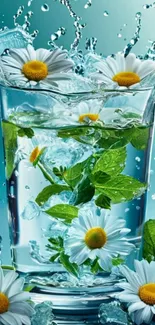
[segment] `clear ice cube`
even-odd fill
[[[31,323],[31,325],[52,325],[54,317],[52,311],[52,303],[50,301],[46,301],[40,304],[37,304],[35,307],[35,314],[32,318]]]
[[[99,312],[100,323],[102,324],[111,325],[129,325],[128,316],[127,318],[127,313],[124,312],[121,307],[119,303],[115,301],[109,303],[105,303],[101,304]]]
[[[11,29],[7,29],[3,31],[0,32],[0,56],[4,51],[4,50],[12,48],[23,48],[27,47],[27,46],[31,41],[31,36],[25,32],[25,31],[18,27],[19,28]]]

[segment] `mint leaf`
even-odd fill
[[[86,176],[78,185],[76,188],[75,192],[74,192],[76,196],[76,198],[74,204],[77,205],[81,203],[85,203],[91,200],[95,193],[95,187],[91,185],[90,179]]]
[[[52,195],[62,193],[60,192],[69,190],[69,187],[64,185],[54,184],[52,185],[50,185],[46,187],[40,192],[35,200],[38,205],[40,206],[44,204]]]
[[[148,262],[155,261],[155,220],[150,219],[150,220],[146,222],[144,226],[143,241],[143,258],[147,260]]]
[[[95,182],[94,183],[97,192],[101,193],[105,195],[111,199],[112,203],[118,203],[128,201],[133,199],[133,198],[141,196],[145,191],[146,189],[146,184],[142,183],[135,179],[129,176],[123,175],[118,175],[114,178],[111,178],[109,181],[104,184],[99,184]]]
[[[82,179],[84,171],[86,174],[90,173],[90,166],[92,162],[93,158],[94,157],[90,156],[84,161],[80,163],[78,163],[72,167],[68,169],[64,172],[64,179],[68,185],[69,183],[69,185],[74,188]]]
[[[123,259],[119,256],[117,257],[112,259],[112,264],[113,266],[117,266],[120,265],[124,263],[124,259]]]
[[[33,129],[29,128],[20,128],[18,131],[18,136],[21,137],[27,136],[28,138],[32,138],[34,136],[34,132]]]
[[[147,146],[149,135],[149,128],[136,128],[134,131],[133,136],[131,142],[132,145],[138,150],[144,150]]]
[[[50,258],[50,262],[54,263],[53,262],[59,257],[60,257],[60,252],[55,254]]]
[[[15,155],[17,148],[17,136],[18,128],[13,124],[5,122],[2,122],[2,125],[4,137],[5,150],[6,166],[6,173],[7,179],[9,179],[14,171],[15,165],[14,160],[15,162]]]
[[[95,173],[90,175],[89,178],[90,178],[92,182],[97,182],[95,183],[101,184],[105,183],[112,177],[104,172],[100,171],[99,171]]]
[[[106,209],[111,209],[111,199],[103,194],[100,194],[102,195],[98,196],[97,200],[96,198],[95,204],[99,207]]]
[[[91,265],[91,272],[95,274],[102,270],[102,269],[99,264],[98,261],[98,256],[93,262]]]
[[[54,218],[60,219],[66,222],[67,223],[71,223],[72,220],[78,216],[78,208],[70,205],[64,204],[58,204],[45,211],[48,214]]]
[[[73,274],[76,277],[78,277],[79,272],[77,264],[73,263],[72,264],[69,260],[69,256],[65,255],[65,254],[63,251],[60,255],[60,261],[61,263],[69,273]]]
[[[126,154],[126,150],[123,146],[123,148],[117,149],[113,149],[105,151],[96,163],[93,170],[93,174],[99,171],[103,171],[105,173],[109,175],[116,175],[120,173],[124,170],[125,166]]]

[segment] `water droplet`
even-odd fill
[[[155,201],[155,194],[154,194],[151,196],[153,201],[154,199]]]
[[[110,14],[106,11],[104,11],[103,15],[106,17],[110,16],[108,15]]]
[[[125,23],[122,25],[125,27],[128,25]]]
[[[17,178],[19,175],[19,173],[16,169],[14,173]]]
[[[4,186],[7,184],[4,182],[3,185]]]
[[[27,185],[26,184],[25,189],[29,190],[31,188]]]
[[[137,156],[135,159],[138,163],[139,162],[141,161],[140,157]]]
[[[136,210],[140,210],[140,206],[136,206]]]
[[[45,12],[49,11],[49,8],[48,3],[47,5],[46,3],[42,5],[41,8],[42,11]]]
[[[127,208],[125,210],[126,213],[130,211],[129,210],[131,209]]]
[[[92,4],[92,0],[88,0],[84,7],[85,9],[89,9],[87,8],[91,7]]]
[[[122,36],[121,32],[120,34],[119,32],[117,35],[118,38],[121,38]]]
[[[150,9],[148,8],[152,7],[152,5],[146,4],[144,6],[143,4],[143,9]]]

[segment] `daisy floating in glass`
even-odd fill
[[[135,272],[131,270],[126,266],[120,266],[120,270],[122,275],[127,279],[127,283],[123,282],[118,284],[119,287],[125,290],[118,295],[118,299],[123,302],[128,303],[128,310],[131,315],[133,322],[138,325],[145,323],[146,324],[150,324],[152,319],[155,314],[155,263],[153,260],[150,264],[145,260],[139,261],[135,259]]]
[[[8,271],[6,275],[4,276],[2,268],[0,268],[0,323],[4,325],[8,324],[13,325],[22,325],[22,324],[26,325],[30,325],[31,323],[30,319],[32,316],[34,312],[34,310],[31,305],[26,301],[30,300],[30,295],[28,292],[24,292],[23,290],[24,282],[24,278],[18,278],[18,274],[14,271]]]
[[[10,49],[8,55],[2,56],[1,63],[7,78],[9,82],[15,84],[20,87],[22,86],[25,87],[34,86],[38,85],[43,87],[52,86],[50,85],[57,86],[57,81],[69,79],[71,78],[67,72],[72,70],[73,65],[73,61],[67,58],[67,51],[65,50],[58,49],[51,51],[44,49],[40,49],[36,50],[30,45],[25,49]]]
[[[139,88],[142,82],[145,87],[145,78],[154,73],[155,73],[155,63],[151,60],[142,60],[136,57],[135,53],[130,53],[125,57],[123,53],[118,53],[113,57],[108,56],[106,59],[101,59],[93,65],[98,71],[90,76],[104,86],[111,88],[117,88],[121,89],[130,88]],[[152,86],[151,82],[149,86]]]

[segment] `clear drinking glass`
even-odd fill
[[[78,93],[63,94],[56,91],[45,91],[22,89],[1,86],[2,125],[4,138],[5,166],[8,202],[8,212],[12,258],[12,262],[16,269],[26,277],[27,282],[34,285],[34,295],[38,292],[43,295],[49,293],[57,308],[64,309],[71,304],[74,310],[76,305],[80,309],[84,308],[89,310],[108,298],[106,293],[117,290],[113,286],[117,281],[115,277],[110,277],[106,272],[99,272],[95,275],[91,275],[86,265],[81,267],[78,279],[68,273],[58,259],[50,262],[51,252],[47,247],[50,238],[54,238],[65,235],[66,225],[58,215],[59,211],[50,216],[47,211],[57,205],[67,205],[90,208],[95,202],[98,190],[91,196],[87,188],[80,191],[79,185],[82,180],[83,174],[82,168],[75,176],[71,167],[79,165],[90,157],[97,159],[99,155],[107,151],[110,155],[114,154],[125,155],[123,163],[120,157],[120,175],[132,177],[136,183],[120,181],[120,176],[115,178],[115,186],[107,187],[106,181],[90,179],[90,183],[97,182],[101,185],[96,188],[102,189],[102,194],[112,202],[110,213],[126,219],[126,227],[132,229],[126,240],[135,244],[135,248],[132,254],[125,261],[132,266],[133,257],[138,256],[139,252],[143,224],[145,219],[147,185],[149,169],[150,153],[152,142],[153,106],[153,88],[121,91],[89,91]],[[43,189],[53,186],[59,186],[59,190],[43,195]],[[79,113],[83,107],[90,107],[90,114]],[[97,113],[90,115],[91,107],[96,107]],[[113,179],[117,173],[114,166],[111,175]],[[100,121],[96,123],[97,115],[101,117]],[[97,299],[94,299],[94,295],[99,295]],[[102,204],[97,203],[102,209]],[[63,294],[66,299],[61,299]],[[89,300],[89,304],[83,303]]]

